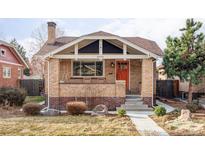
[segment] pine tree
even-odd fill
[[[28,62],[28,58],[26,56],[26,51],[24,47],[18,43],[16,39],[15,38],[11,40],[10,43],[11,44],[15,47],[15,48],[20,54],[26,62]]]
[[[179,29],[182,33],[180,37],[174,37],[168,36],[166,41],[166,45],[165,54],[163,60],[163,64],[165,69],[165,73],[166,73],[168,77],[179,77],[181,80],[189,82],[188,103],[191,103],[192,101],[193,85],[196,85],[200,83],[203,76],[204,78],[205,74],[205,43],[204,34],[200,31],[202,26],[202,22],[195,22],[194,19],[187,19],[186,22],[185,28]]]
[[[26,56],[26,51],[24,47],[18,43],[16,39],[15,38],[11,40],[10,43],[10,44],[14,46],[14,48],[18,51],[16,52],[20,52],[19,53],[25,61],[27,64],[29,62],[28,58]],[[25,69],[24,71],[24,75],[30,76],[29,75],[31,74],[27,72],[29,71],[29,69]]]

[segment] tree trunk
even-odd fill
[[[188,98],[188,103],[192,103],[192,85],[191,81],[189,81],[189,85]]]

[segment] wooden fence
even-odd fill
[[[156,93],[158,97],[170,98],[174,98],[179,97],[179,80],[157,80]]]
[[[20,80],[20,87],[25,89],[27,91],[27,95],[30,96],[38,96],[42,95],[42,94],[44,91],[44,80],[38,79],[22,79],[24,80]]]

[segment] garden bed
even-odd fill
[[[175,99],[160,98],[158,98],[160,101],[172,107],[179,109],[188,109],[186,107],[186,103]],[[200,109],[196,111],[197,112],[192,115],[199,116],[197,115],[204,116],[205,118],[205,109]]]
[[[127,117],[120,117],[115,115],[103,116],[96,116],[84,115],[76,116],[66,115],[61,116],[55,116],[51,117],[39,116],[27,117],[5,118],[1,118],[0,123],[0,135],[4,135],[8,136],[12,135],[17,136],[27,135],[36,136],[45,136],[43,135],[50,136],[81,136],[81,135],[85,136],[89,135],[100,136],[105,136],[109,135],[118,136],[134,136],[139,134],[129,118]]]
[[[169,134],[169,135],[180,136],[198,136],[205,135],[205,117],[196,117],[192,116],[192,121],[183,121],[177,120],[177,118],[179,115],[180,114],[176,114],[170,113],[164,116],[158,117],[154,115],[150,116],[159,126],[166,130]]]

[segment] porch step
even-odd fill
[[[126,95],[126,99],[130,99],[141,98],[141,96],[139,95]]]
[[[122,107],[118,107],[116,108],[117,110],[122,108],[125,109],[127,111],[153,111],[153,109],[151,108],[149,108],[145,107],[147,108],[143,107],[133,107],[135,108],[131,107],[133,108],[125,107],[124,108]]]
[[[129,102],[133,102],[142,101],[142,98],[126,98],[126,101]]]
[[[126,110],[127,111],[152,111],[153,109],[148,107],[148,105],[144,104],[143,103],[142,98],[138,95],[126,95],[125,104],[122,104],[121,107],[117,107],[116,109],[122,108]]]
[[[122,104],[121,107],[124,108],[148,108],[148,105],[144,104]]]

